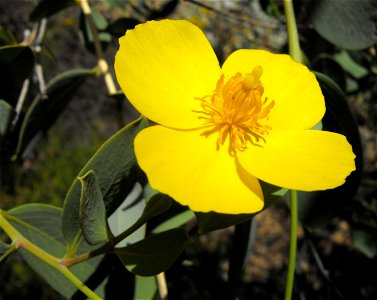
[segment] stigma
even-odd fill
[[[194,98],[200,101],[202,110],[194,112],[199,113],[199,118],[203,119],[203,123],[205,130],[202,135],[207,136],[214,134],[218,134],[217,145],[216,143],[217,150],[221,147],[229,140],[228,151],[233,157],[237,151],[244,151],[249,145],[262,146],[266,143],[265,137],[272,128],[268,125],[268,116],[275,103],[274,100],[270,101],[265,96],[263,99],[264,88],[260,79],[263,73],[263,68],[257,65],[250,73],[242,74],[238,72],[226,81],[223,74],[220,76],[215,89],[211,95]]]

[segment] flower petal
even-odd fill
[[[246,151],[237,153],[240,164],[250,173],[262,180],[281,187],[298,190],[308,191],[330,189],[341,185],[345,182],[345,178],[355,169],[354,155],[351,146],[343,135],[330,132],[313,130],[294,130],[280,131],[272,130],[266,138],[266,143],[261,147],[251,146]]]
[[[219,63],[209,42],[201,30],[194,25],[186,21],[162,20],[164,21],[152,21],[139,25],[133,30],[128,30],[120,40],[120,48],[115,57],[115,70],[118,82],[129,100],[141,114],[154,121],[163,125],[176,128],[194,128],[202,125],[202,121],[193,110],[200,110],[200,102],[193,97],[202,97],[211,93],[215,87],[220,73]]]
[[[206,137],[202,136],[200,130],[185,131],[170,129],[159,125],[146,128],[138,134],[135,140],[135,152],[139,165],[146,173],[152,187],[169,195],[182,204],[187,205],[194,211],[206,212],[213,211],[220,213],[236,214],[257,212],[263,208],[263,194],[258,180],[249,174],[242,168],[237,168],[235,159],[229,155],[225,146],[218,151],[216,149],[216,134]]]
[[[275,105],[269,115],[269,119],[268,124],[274,129],[310,129],[321,120],[325,112],[325,106],[324,99],[317,81],[314,75],[303,65],[293,60],[287,55],[275,54],[262,50],[247,50],[243,49],[234,52],[229,56],[222,67],[222,71],[228,79],[237,72],[248,73],[256,66],[262,66],[263,70],[261,81],[264,86],[264,97],[275,101]]]

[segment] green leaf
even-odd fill
[[[158,274],[164,271],[170,267],[180,255],[188,238],[186,231],[181,228],[177,228],[159,234],[147,237],[147,238],[129,246],[122,248],[116,248],[114,251],[119,257],[127,268],[134,273],[141,276],[149,276]]]
[[[108,24],[106,20],[98,10],[92,9],[92,18],[95,26],[98,33],[98,38],[100,43],[103,50],[106,50],[108,46],[112,39],[112,36],[106,32],[102,32],[107,28]],[[81,12],[80,19],[80,36],[83,41],[85,46],[90,53],[95,54],[96,53],[92,31],[88,17]]]
[[[97,151],[78,174],[78,176],[82,176],[90,170],[93,170],[96,174],[99,186],[105,203],[106,211],[107,217],[121,204],[132,189],[134,185],[139,179],[141,173],[137,166],[134,151],[133,142],[137,133],[148,125],[147,119],[140,118],[125,127],[105,142]],[[74,180],[65,198],[63,213],[63,222],[62,226],[65,239],[69,247],[73,247],[78,240],[81,233],[81,229],[79,219],[81,186],[77,178]]]
[[[145,208],[146,202],[142,195],[142,188],[140,184],[136,183],[132,190],[123,202],[111,215],[108,219],[109,226],[111,231],[115,237],[131,227],[141,216]],[[133,233],[116,245],[119,247],[125,246],[130,243],[134,243],[144,238],[145,237],[146,225],[142,226]]]
[[[134,298],[135,300],[139,299],[148,300],[153,300],[157,290],[156,278],[154,276],[146,277],[139,276],[135,276],[135,287]]]
[[[1,271],[5,264],[7,259],[12,252],[16,250],[14,246],[7,244],[1,241],[0,242],[0,271]]]
[[[235,226],[235,230],[232,238],[231,249],[229,260],[228,282],[232,290],[236,293],[240,286],[242,281],[243,270],[247,262],[252,248],[255,243],[256,237],[256,224],[254,219],[237,225]]]
[[[157,226],[151,231],[154,233],[158,233],[169,230],[170,229],[176,228],[185,224],[189,221],[195,218],[195,214],[193,211],[189,210],[185,210],[185,211],[171,217]]]
[[[353,151],[356,156],[355,160],[356,170],[347,177],[345,184],[337,188],[323,191],[309,192],[298,192],[298,210],[299,218],[303,224],[309,227],[318,227],[326,225],[328,221],[338,213],[349,203],[356,191],[360,182],[363,165],[363,157],[361,143],[357,125],[346,98],[341,90],[331,79],[324,75],[319,73],[315,73],[324,94],[326,105],[326,113],[322,120],[323,126],[323,130],[334,132],[344,135],[352,146]]]
[[[221,214],[213,212],[205,213],[195,212],[198,222],[199,232],[202,233],[213,231],[226,228],[230,226],[236,225],[252,219],[256,215],[261,212],[253,214],[240,214],[236,215],[228,214]],[[262,211],[264,210],[268,208],[271,205],[278,199],[284,196],[287,190],[272,185],[264,182],[260,181],[262,188],[264,196],[265,205]]]
[[[371,232],[369,232],[365,230],[358,230],[354,229],[352,230],[353,242],[353,247],[361,252],[369,258],[372,259],[377,256],[377,250],[376,235]]]
[[[28,110],[22,124],[16,152],[17,155],[21,155],[28,144],[39,131],[47,131],[53,124],[76,93],[82,84],[90,77],[95,76],[94,70],[76,69],[61,73],[48,82],[46,87],[47,99],[42,99],[40,95],[36,96]]]
[[[63,10],[76,4],[76,0],[58,0],[60,1],[52,0],[41,0],[35,8],[34,8],[29,17],[31,22],[35,22],[39,21],[44,18],[48,17]]]
[[[62,258],[65,254],[66,248],[60,225],[61,225],[61,208],[56,207],[44,204],[26,204],[17,207],[7,212],[6,218],[20,233],[34,244],[43,249],[54,256]],[[42,277],[58,292],[66,298],[71,298],[76,291],[76,287],[55,269],[43,262],[41,260],[24,249],[20,249],[20,253],[27,263],[32,268]],[[97,257],[74,266],[69,269],[83,282],[93,273],[101,258]],[[79,252],[85,251],[85,244]]]
[[[311,64],[313,70],[320,72],[328,76],[333,80],[344,90],[345,90],[346,86],[346,74],[342,67],[334,58],[329,55],[325,54],[320,54],[313,60]]]
[[[377,3],[375,0],[352,1],[346,0],[318,0],[313,3],[313,8],[311,12],[311,20],[316,31],[323,37],[332,43],[342,48],[352,50],[358,50],[367,48],[372,45],[377,41],[377,17],[376,19]]]
[[[364,77],[368,75],[368,70],[359,64],[354,61],[349,54],[345,51],[342,51],[334,55],[334,58],[343,68],[345,70],[353,77],[357,79],[363,78]]]
[[[148,221],[150,219],[158,215],[167,210],[171,207],[172,201],[170,197],[164,194],[159,193],[154,195],[148,200],[145,208],[142,215],[138,221],[138,222],[142,222],[144,223]]]
[[[148,222],[152,218],[166,211],[171,207],[172,202],[169,196],[163,194],[157,193],[150,198],[147,202],[143,212],[136,222],[120,235],[116,238],[118,239],[117,244],[119,246],[125,243],[125,237],[129,242],[129,236],[138,230]],[[120,245],[119,242],[123,242]]]
[[[81,184],[80,211],[81,230],[85,239],[89,244],[94,245],[108,241],[108,230],[105,206],[97,179],[94,171],[90,170],[84,175],[78,178]]]
[[[14,107],[16,103],[21,87],[25,79],[29,78],[33,71],[35,59],[34,53],[30,47],[24,46],[13,45],[9,46],[0,47],[0,80],[1,84],[0,89],[0,98],[5,100]]]
[[[200,233],[204,233],[218,230],[226,228],[234,225],[239,224],[252,219],[256,214],[240,214],[236,215],[228,214],[223,214],[212,212],[205,213],[199,212],[195,212],[195,215],[198,221],[199,231]]]
[[[0,39],[6,43],[7,44],[17,44],[17,41],[11,32],[5,29],[0,25]]]
[[[105,30],[105,31],[118,38],[119,38],[125,34],[126,30],[131,29],[132,29],[137,25],[141,23],[139,20],[132,18],[124,18],[124,17],[116,20],[110,24],[109,24]]]
[[[0,99],[0,139],[5,136],[8,131],[10,123],[13,118],[15,113],[12,106],[8,103],[3,100]]]

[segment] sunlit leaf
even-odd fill
[[[346,0],[318,0],[313,3],[313,9],[311,12],[311,20],[316,31],[326,39],[332,43],[342,48],[352,50],[357,50],[364,49],[374,44],[377,40],[377,17],[376,19],[377,3],[375,0],[352,1]]]
[[[43,204],[27,204],[14,208],[7,213],[7,220],[25,237],[33,243],[47,252],[61,259],[65,255],[66,249],[63,236],[60,228],[61,222],[61,215],[62,211],[59,207]],[[74,294],[77,289],[69,280],[55,269],[43,262],[38,258],[24,249],[20,249],[20,253],[28,264],[32,268],[42,277],[57,291],[66,298],[70,298]],[[94,271],[101,258],[98,257],[69,268],[80,280],[85,281]]]
[[[356,170],[347,177],[345,184],[337,188],[323,191],[311,192],[298,192],[298,206],[299,218],[306,226],[313,227],[323,226],[334,216],[338,213],[349,203],[356,191],[360,181],[363,165],[363,157],[360,136],[358,130],[357,124],[351,111],[346,98],[341,90],[331,79],[320,73],[315,73],[319,82],[325,97],[326,107],[326,112],[322,121],[323,125],[323,130],[339,133],[345,136],[351,145],[356,157],[355,161],[356,165]]]
[[[53,124],[73,97],[84,82],[89,78],[95,74],[93,70],[79,69],[62,72],[47,83],[46,90],[47,97],[45,100],[38,94],[30,106],[23,121],[17,146],[16,154],[21,155],[28,144],[39,131],[47,131]]]
[[[242,223],[251,219],[258,213],[252,214],[240,214],[236,215],[226,214],[221,214],[213,212],[205,213],[195,212],[198,222],[199,232],[203,233],[217,230],[226,228],[230,226]],[[260,181],[262,188],[264,196],[265,205],[263,209],[264,210],[268,208],[271,205],[278,199],[284,196],[287,190],[272,185],[264,182]]]
[[[30,15],[30,21],[35,22],[59,12],[63,10],[76,4],[76,0],[58,0],[60,1],[52,0],[41,0],[38,4],[33,10]]]
[[[134,299],[153,300],[157,290],[156,278],[153,276],[148,277],[136,276],[135,281],[135,286]]]
[[[195,216],[194,212],[188,209],[169,218],[168,219],[157,226],[151,231],[154,233],[158,233],[181,226],[185,224],[189,221],[196,217]]]
[[[125,127],[105,142],[97,151],[78,174],[78,176],[82,176],[91,169],[96,173],[99,186],[105,203],[106,211],[107,217],[121,204],[140,178],[139,174],[141,174],[136,164],[136,160],[133,147],[133,142],[137,133],[148,125],[147,119],[141,118]],[[77,242],[81,232],[79,218],[81,186],[76,178],[68,191],[64,204],[63,217],[63,231],[66,242],[70,246]]]
[[[158,274],[164,271],[170,267],[180,255],[188,238],[186,231],[181,228],[177,228],[159,234],[147,237],[147,238],[129,246],[115,249],[114,251],[120,258],[126,267],[132,272],[141,276],[149,276]]]
[[[109,240],[108,235],[108,230],[105,206],[99,185],[95,173],[91,170],[84,175],[78,178],[81,184],[80,213],[81,228],[85,240],[90,244],[95,245]]]
[[[123,232],[132,226],[141,216],[145,208],[145,199],[143,198],[141,185],[137,182],[127,197],[111,215],[108,219],[109,226],[113,235],[116,236]],[[133,233],[116,245],[120,247],[125,246],[130,243],[134,243],[144,238],[145,234],[146,226],[144,225],[138,229]]]
[[[127,235],[125,237],[129,241],[130,235],[143,226],[145,229],[145,224],[151,219],[157,215],[161,214],[170,208],[172,202],[169,196],[163,194],[157,193],[150,198],[147,202],[143,211],[141,215],[126,231]],[[125,239],[124,239],[118,243],[118,246],[125,244]],[[143,198],[142,200],[143,204],[145,201]]]

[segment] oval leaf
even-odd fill
[[[81,13],[80,18],[80,36],[83,41],[85,46],[87,50],[93,54],[96,54],[96,52],[93,35],[89,19],[87,18],[92,18],[94,24],[98,32],[98,36],[97,36],[103,50],[106,50],[108,46],[111,41],[112,37],[109,33],[101,31],[106,29],[108,25],[106,20],[98,10],[92,9],[92,13],[89,17]]]
[[[137,166],[133,146],[133,141],[137,133],[148,125],[147,119],[141,118],[128,125],[105,142],[92,157],[77,176],[82,176],[91,169],[96,173],[99,186],[105,203],[106,211],[107,217],[121,204],[132,189],[134,185],[139,179],[140,172]],[[81,233],[80,218],[80,204],[81,186],[77,178],[71,186],[66,196],[63,211],[63,231],[66,242],[70,247],[77,243]]]
[[[60,1],[52,0],[41,0],[35,8],[34,8],[29,17],[31,22],[35,22],[59,12],[67,8],[76,4],[76,0],[58,0]]]
[[[119,257],[127,268],[134,273],[141,276],[149,276],[156,275],[164,271],[170,267],[180,255],[188,238],[186,231],[181,228],[176,228],[147,238],[139,242],[123,248],[116,248],[114,251]]]
[[[137,230],[143,226],[148,221],[155,216],[164,212],[170,208],[172,200],[166,195],[158,193],[153,196],[148,200],[146,205],[141,215],[134,224],[121,234],[115,238],[116,242],[115,243],[119,245],[120,242],[124,241],[125,238],[127,238]]]
[[[105,206],[97,179],[94,171],[90,170],[83,176],[78,178],[81,184],[80,211],[80,215],[81,227],[84,238],[89,244],[94,245],[104,242],[109,240],[108,235],[108,229]]]
[[[76,69],[61,73],[50,81],[48,83],[46,87],[47,99],[42,99],[39,94],[33,101],[27,112],[22,124],[18,141],[16,153],[17,155],[21,155],[25,148],[36,134],[40,131],[45,131],[49,129],[59,116],[80,87],[89,77],[94,76],[94,70]]]
[[[0,89],[0,98],[5,100],[11,105],[15,108],[19,93],[22,85],[25,79],[29,78],[33,71],[35,59],[34,53],[30,47],[24,46],[13,45],[9,46],[0,47],[0,80],[1,84]]]
[[[364,49],[374,44],[377,40],[377,19],[376,15],[377,7],[377,1],[373,0],[354,1],[340,0],[318,0],[313,3],[313,9],[311,12],[311,20],[315,29],[319,34],[332,43],[342,48],[352,50],[357,50]]]
[[[114,36],[118,38],[122,37],[128,29],[132,29],[137,25],[141,23],[142,22],[134,18],[119,18],[107,26],[106,31],[107,32]]]
[[[8,131],[10,123],[15,113],[12,106],[8,103],[3,100],[0,99],[0,140],[5,136]]]
[[[0,241],[0,273],[4,266],[8,257],[15,249],[16,248],[11,245],[9,245]]]
[[[25,237],[33,243],[47,252],[57,257],[64,257],[66,250],[64,240],[60,226],[62,209],[60,208],[44,204],[26,204],[17,207],[7,212],[9,223],[14,227]],[[77,289],[68,279],[55,269],[45,263],[24,249],[20,249],[20,253],[30,267],[42,277],[58,292],[66,298],[70,299]],[[102,257],[97,257],[90,260],[71,267],[70,270],[84,283],[94,271]],[[79,252],[87,251],[88,249],[82,248]],[[88,247],[85,243],[82,247]]]

